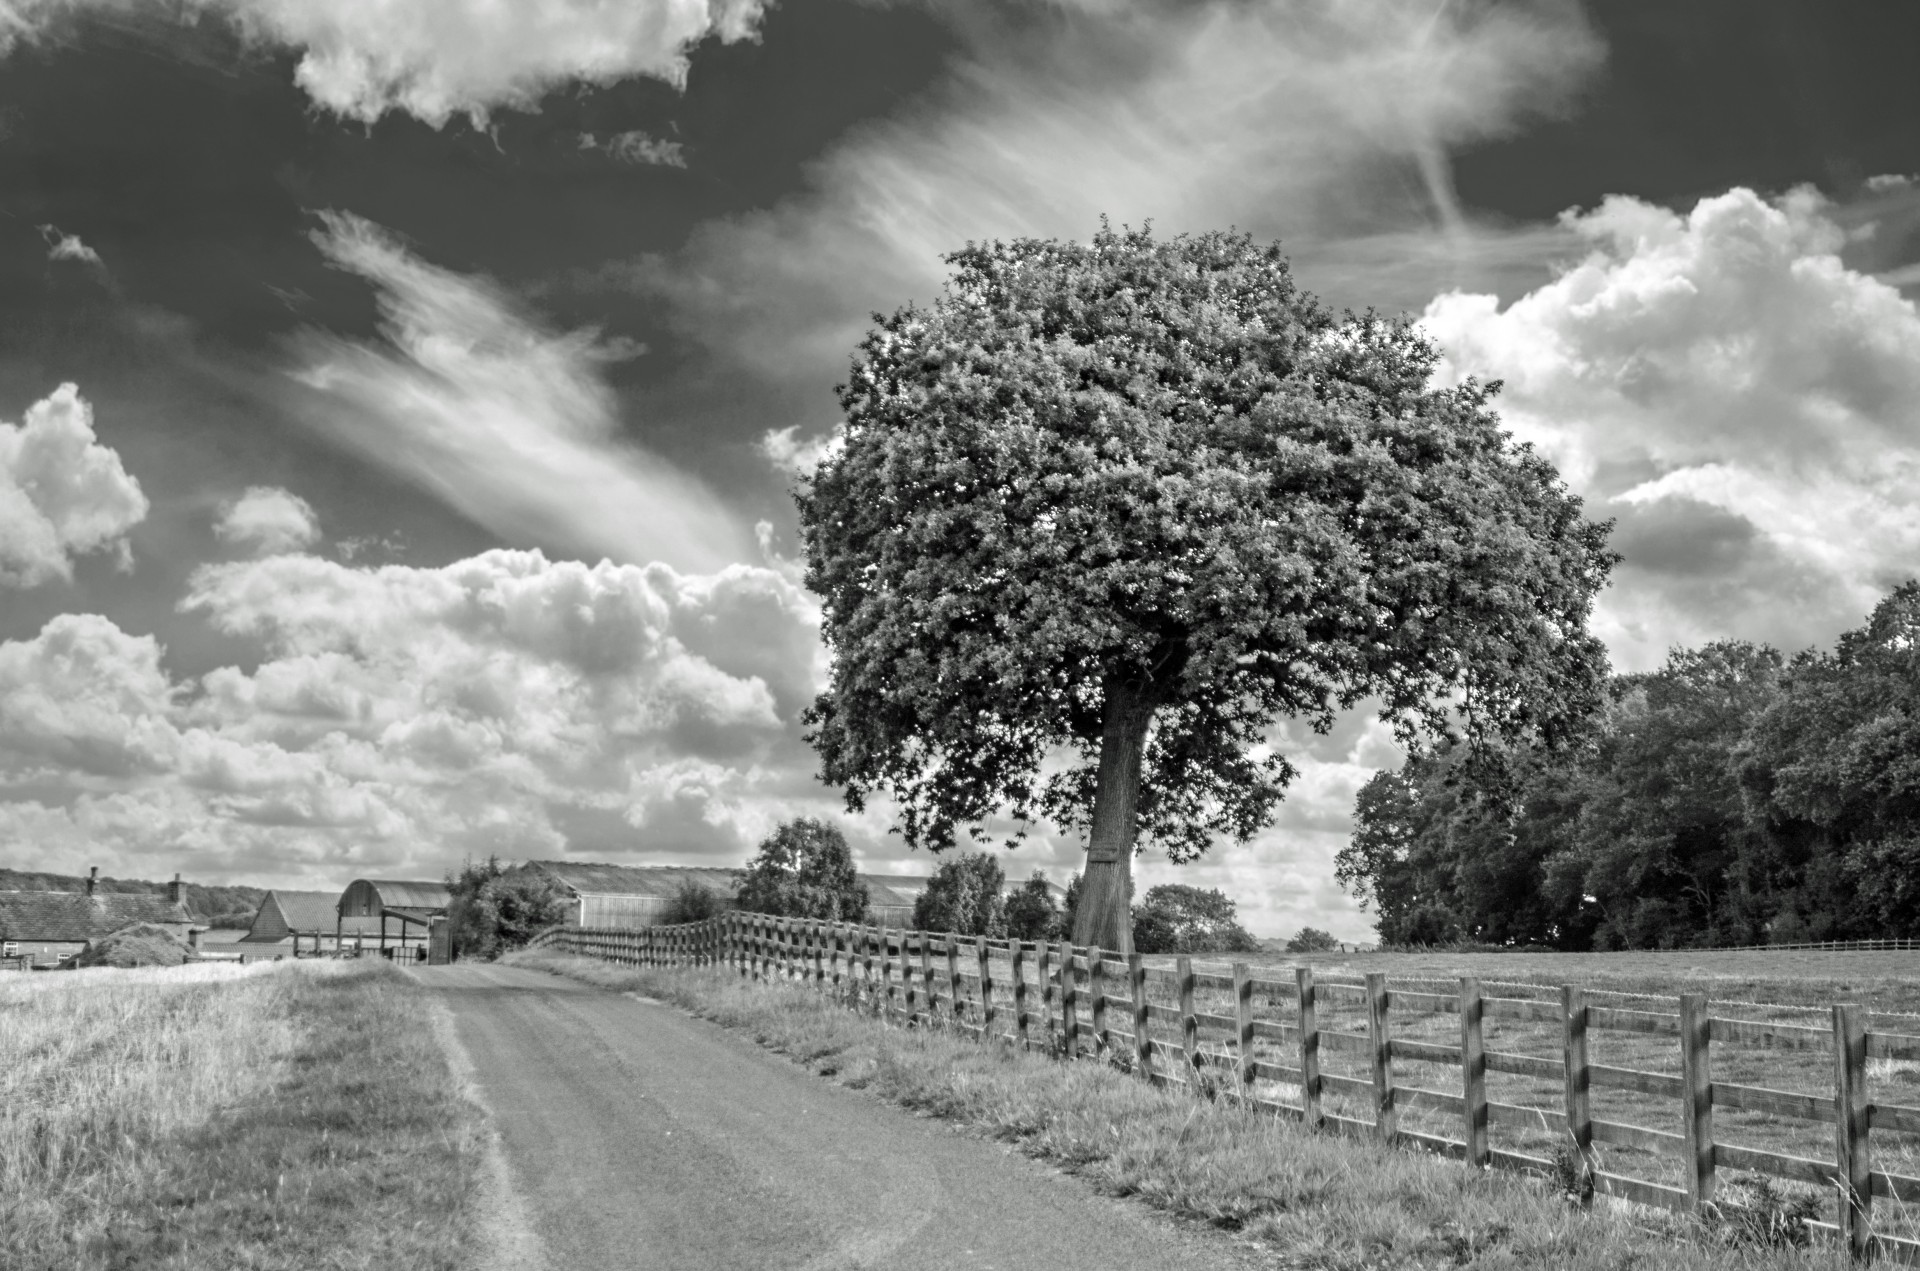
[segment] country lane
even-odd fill
[[[1009,1150],[833,1084],[740,1036],[650,999],[598,989],[530,969],[476,964],[419,970],[420,981],[447,1004],[463,1060],[499,1131],[511,1195],[492,1203],[524,1229],[514,1252],[495,1261],[502,1271],[710,1271],[852,1271],[869,1268],[893,1271],[1116,1271],[1129,1268],[1233,1268],[1252,1265],[1244,1248],[1217,1233],[1180,1227],[1138,1205],[1100,1197],[1085,1185]]]

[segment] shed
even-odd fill
[[[338,900],[336,908],[336,944],[346,933],[346,923],[358,919],[372,919],[378,922],[380,947],[384,954],[392,941],[403,948],[425,950],[433,921],[445,918],[452,896],[443,883],[427,881],[357,879],[350,883]],[[394,934],[390,929],[390,920],[399,922],[399,930]]]
[[[144,893],[96,892],[97,867],[90,874],[84,891],[0,891],[0,958],[19,959],[38,965],[58,964],[84,951],[92,943],[131,924],[146,923],[162,926],[190,944],[197,930],[184,904],[183,886],[177,876],[163,891]]]
[[[335,951],[343,940],[359,941],[379,936],[380,921],[372,916],[341,919],[338,910],[340,895],[332,892],[273,889],[266,894],[241,944],[279,945],[290,940],[292,953],[298,957],[304,940],[311,939],[313,953],[323,952],[330,940]],[[403,922],[403,932],[409,930]]]
[[[675,892],[687,882],[706,887],[718,897],[723,907],[731,907],[737,871],[730,868],[639,866],[553,861],[528,861],[527,868],[556,882],[571,901],[568,926],[638,928],[658,925]]]

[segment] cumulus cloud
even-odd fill
[[[314,240],[333,265],[364,277],[376,287],[385,342],[365,343],[310,330],[295,342],[302,363],[294,377],[314,392],[302,407],[306,419],[326,438],[401,476],[505,538],[704,572],[750,556],[750,536],[726,515],[713,492],[660,458],[624,441],[616,400],[601,374],[604,362],[635,355],[632,345],[604,346],[592,332],[553,333],[524,311],[496,285],[426,264],[381,228],[355,216],[329,213]]]
[[[317,105],[346,118],[372,123],[391,110],[404,111],[438,128],[462,113],[480,128],[497,108],[532,110],[548,91],[572,84],[604,85],[642,76],[683,84],[692,47],[708,38],[731,42],[755,38],[766,0],[642,0],[613,4],[598,0],[423,0],[395,5],[384,0],[186,0],[187,12],[221,14],[254,43],[301,52],[294,79]],[[0,0],[0,56],[20,41],[32,41],[75,13],[139,10],[138,0]]]
[[[796,718],[817,685],[818,615],[811,599],[776,571],[740,566],[698,577],[666,567],[551,561],[536,552],[497,551],[439,568],[361,567],[293,553],[202,567],[182,605],[227,635],[257,643],[257,665],[222,667],[186,684],[170,680],[159,644],[95,615],[61,615],[33,638],[0,643],[0,787],[26,795],[0,805],[0,844],[71,845],[135,869],[171,867],[262,879],[378,867],[434,876],[469,852],[740,860],[771,824],[799,812],[832,814],[833,798],[815,784]]]
[[[37,228],[49,244],[48,259],[55,261],[73,261],[103,267],[102,259],[94,249],[88,246],[76,235],[65,234],[54,225],[42,224]]]
[[[73,384],[64,384],[47,398],[31,406],[19,425],[0,422],[0,586],[30,586],[71,578],[74,556],[102,550],[113,550],[126,566],[132,564],[126,533],[144,518],[150,506],[137,481],[126,472],[116,451],[97,442],[91,409]]]
[[[214,528],[216,536],[223,542],[260,554],[277,554],[301,551],[318,541],[320,534],[317,516],[307,501],[282,488],[254,486],[224,506]]]
[[[578,149],[601,151],[621,162],[641,166],[665,166],[685,168],[687,164],[682,143],[653,137],[644,131],[631,130],[614,134],[602,142],[591,133],[582,133],[579,138]]]
[[[1701,201],[1685,215],[1622,196],[1562,218],[1590,252],[1561,276],[1503,308],[1493,296],[1451,292],[1432,301],[1421,321],[1446,351],[1445,379],[1471,374],[1506,381],[1500,408],[1510,428],[1548,453],[1599,514],[1618,517],[1626,562],[1601,607],[1602,629],[1623,665],[1657,664],[1669,644],[1738,635],[1800,648],[1857,622],[1889,586],[1914,572],[1920,544],[1920,312],[1887,283],[1846,267],[1838,255],[1848,238],[1822,197],[1804,188],[1772,200],[1738,189]]]

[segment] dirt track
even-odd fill
[[[1239,1268],[1243,1251],[1214,1233],[1182,1230],[1137,1205],[1100,1198],[1082,1184],[987,1141],[969,1137],[825,1081],[739,1037],[664,1005],[518,968],[478,965],[419,972],[451,1009],[456,1035],[501,1135],[511,1195],[495,1198],[496,1219],[523,1229],[497,1265],[553,1271],[799,1269],[1115,1271],[1128,1268]]]

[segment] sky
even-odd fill
[[[925,873],[878,802],[856,817],[819,780],[798,716],[825,681],[816,600],[802,587],[791,486],[834,436],[836,385],[872,315],[938,296],[947,253],[970,241],[1028,235],[1087,239],[1104,216],[1167,234],[1232,227],[1284,244],[1300,283],[1334,307],[1414,314],[1441,349],[1440,379],[1499,379],[1505,425],[1552,458],[1624,558],[1593,620],[1619,671],[1656,668],[1673,645],[1739,637],[1793,650],[1829,642],[1920,565],[1920,143],[1920,10],[1842,0],[1062,0],[1053,4],[934,0],[520,0],[0,0],[0,864],[28,869],[334,889],[357,877],[436,877],[470,856],[737,865],[776,823],[803,814],[841,823],[867,869]],[[1258,935],[1313,926],[1365,940],[1372,924],[1332,880],[1359,784],[1402,756],[1363,712],[1320,737],[1282,721],[1273,735],[1302,773],[1269,832],[1183,868],[1142,856],[1137,887],[1176,880],[1226,890]],[[1043,827],[1002,864],[1066,879],[1084,844]]]

